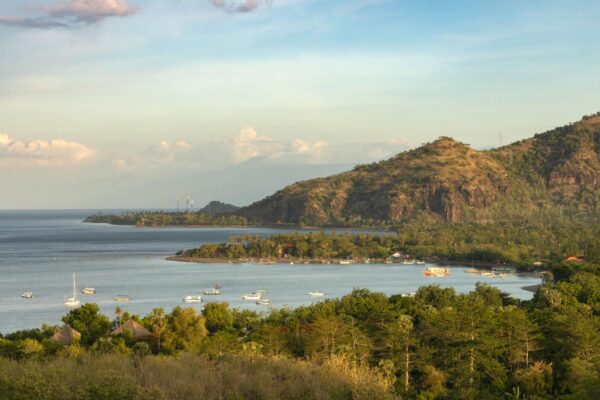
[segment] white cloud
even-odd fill
[[[143,170],[160,168],[166,170],[215,170],[234,167],[250,162],[254,165],[314,165],[337,164],[357,164],[377,161],[391,156],[408,148],[408,143],[398,140],[387,142],[355,143],[337,143],[333,144],[320,140],[312,142],[297,138],[290,141],[281,141],[259,134],[253,127],[243,127],[236,136],[228,139],[211,141],[163,140],[140,154],[115,156],[112,164],[119,170]]]
[[[4,164],[17,164],[39,166],[62,166],[88,163],[93,161],[97,158],[97,154],[95,150],[82,144],[61,139],[27,141],[14,139],[6,134],[0,134],[0,162]]]
[[[269,151],[272,147],[277,145],[273,140],[265,136],[259,135],[253,127],[243,127],[233,141],[233,157],[235,162],[239,163],[249,159],[263,155],[265,151]]]
[[[223,10],[229,13],[247,13],[255,11],[261,7],[272,3],[272,0],[209,0],[214,6]]]
[[[0,25],[14,26],[24,28],[48,29],[55,28],[67,28],[82,25],[88,25],[98,23],[110,17],[123,17],[132,15],[136,13],[137,9],[129,4],[127,0],[70,0],[39,8],[40,14],[25,17],[13,16],[0,16]]]
[[[69,0],[71,1],[56,4],[45,8],[46,12],[53,17],[64,18],[71,18],[78,22],[82,22],[88,24],[95,23],[109,17],[122,17],[131,15],[135,13],[136,9],[125,0]]]

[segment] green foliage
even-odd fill
[[[144,341],[98,333],[104,319],[93,304],[71,311],[64,319],[86,332],[87,342],[59,349],[34,338],[47,330],[15,332],[0,340],[0,399],[66,398],[64,392],[75,398],[115,398],[134,399],[218,397],[259,398],[263,395],[273,398],[313,398],[315,393],[324,398],[362,398],[469,399],[594,399],[600,392],[600,314],[597,309],[598,271],[594,265],[579,264],[569,273],[563,273],[556,281],[546,280],[532,301],[518,302],[490,285],[477,284],[474,291],[464,294],[434,285],[420,288],[414,297],[388,296],[364,289],[356,289],[344,297],[294,309],[277,309],[266,315],[230,309],[226,303],[207,303],[201,316],[192,308],[176,307],[170,314],[156,308],[140,321],[155,335]],[[63,376],[76,366],[79,372]]]
[[[70,311],[67,315],[63,317],[62,321],[81,333],[81,342],[85,345],[90,345],[96,341],[99,338],[108,333],[111,327],[111,323],[110,320],[99,312],[99,308],[96,304],[88,303]]]
[[[154,211],[143,211],[141,212],[129,212],[117,215],[99,213],[87,217],[83,222],[98,223],[107,223],[115,225],[130,225],[151,227],[164,226],[177,226],[181,225],[194,226],[245,226],[250,223],[245,217],[228,214],[213,214],[202,212],[176,212]]]

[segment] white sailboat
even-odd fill
[[[73,274],[73,293],[72,297],[66,297],[65,295],[64,305],[68,307],[77,307],[80,303],[80,302],[77,296],[76,281],[76,276],[74,272]]]

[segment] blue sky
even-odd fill
[[[354,164],[373,161],[447,134],[481,149],[498,144],[500,132],[505,144],[600,111],[600,4],[596,1],[421,1],[349,0],[343,1],[269,0],[3,0],[0,4],[0,176],[6,194],[0,201],[0,208],[49,208],[158,207],[175,192],[196,191],[197,204],[216,198],[242,204],[255,200],[284,184],[319,174],[336,172]],[[236,177],[252,183],[246,187],[236,184]],[[225,184],[214,176],[228,177]]]

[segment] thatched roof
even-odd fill
[[[65,324],[61,329],[56,332],[49,340],[54,341],[60,343],[64,345],[68,345],[74,342],[80,340],[81,334],[76,330]]]
[[[143,338],[151,335],[151,332],[135,321],[130,319],[117,328],[111,332],[111,335],[119,335],[125,333],[126,331],[130,333],[134,338]]]

